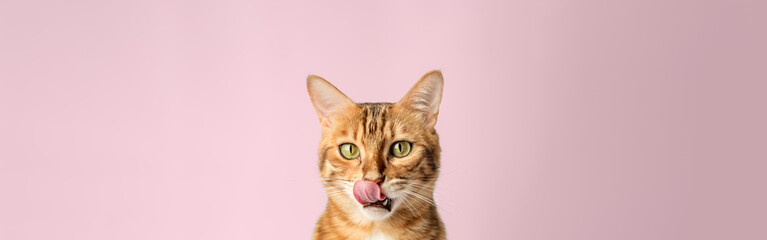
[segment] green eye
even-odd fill
[[[391,153],[396,157],[403,157],[407,156],[410,152],[411,148],[411,143],[404,141],[400,141],[395,143],[394,143],[391,148]]]
[[[342,156],[347,159],[354,159],[358,157],[359,155],[359,150],[356,145],[349,143],[345,143],[339,146]]]

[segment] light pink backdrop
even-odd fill
[[[316,148],[321,133],[305,89],[305,76],[313,73],[327,78],[356,101],[396,101],[427,70],[442,69],[447,80],[438,128],[443,144],[443,169],[436,196],[450,239],[638,239],[767,239],[767,7],[764,1],[453,1],[24,1],[0,1],[0,239],[115,239],[308,239],[326,201],[317,177]]]

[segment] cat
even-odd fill
[[[318,162],[321,180],[328,196],[326,209],[317,222],[313,235],[316,240],[354,239],[390,239],[405,240],[446,239],[445,227],[439,216],[433,196],[433,192],[439,171],[441,150],[435,128],[444,82],[442,72],[434,70],[424,75],[398,103],[355,103],[326,80],[313,74],[307,78],[307,89],[322,129]]]

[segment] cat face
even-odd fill
[[[324,79],[311,75],[308,80],[309,93],[319,118],[323,132],[319,148],[319,168],[321,177],[329,197],[329,204],[334,204],[352,216],[370,220],[382,220],[394,214],[412,213],[414,207],[433,205],[432,198],[434,184],[438,175],[440,150],[437,133],[434,129],[441,99],[443,80],[440,72],[435,71],[425,74],[406,95],[398,103],[354,103]]]

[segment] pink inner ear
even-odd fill
[[[379,185],[376,182],[360,180],[354,183],[353,191],[355,198],[359,203],[363,205],[383,200],[387,197],[381,192]]]
[[[331,124],[330,120],[326,119],[322,119],[321,122],[321,128],[325,129],[329,129],[331,128]]]

